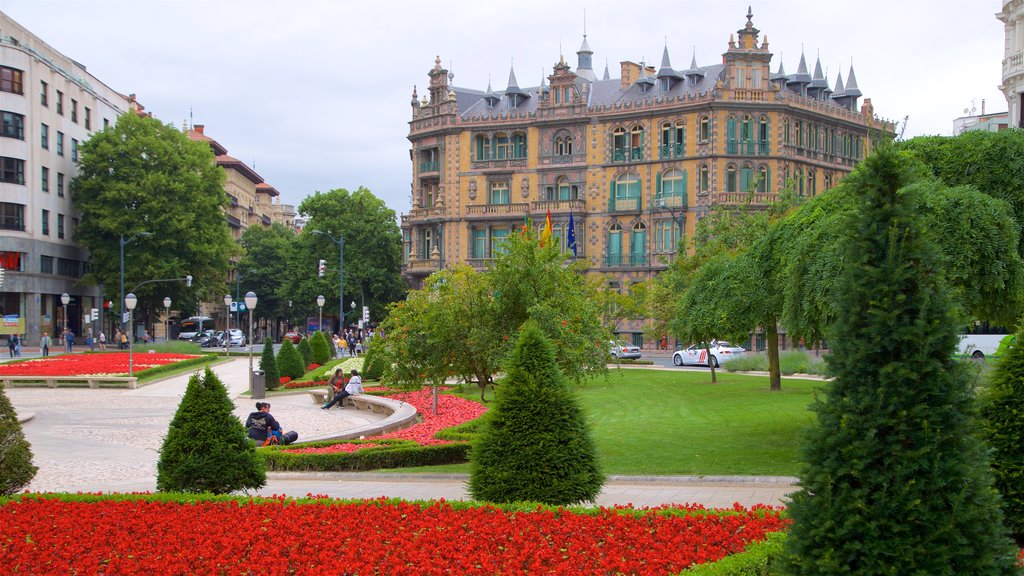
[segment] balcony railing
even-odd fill
[[[510,203],[508,204],[496,204],[470,205],[466,206],[466,214],[471,216],[476,215],[522,215],[526,213],[528,203]]]
[[[761,192],[752,193],[748,192],[721,192],[714,194],[714,204],[729,204],[736,205],[749,203],[753,205],[768,205],[774,203],[778,198],[777,193]]]
[[[574,200],[558,200],[538,201],[532,202],[532,211],[536,213],[545,213],[550,210],[552,213],[581,212],[585,209],[585,201],[582,199],[576,199]]]
[[[432,206],[434,207],[420,208],[411,208],[409,215],[410,219],[415,219],[433,217],[439,217],[444,215],[444,206]]]
[[[603,260],[603,266],[608,268],[625,267],[635,267],[646,266],[648,262],[648,258],[646,253],[642,254],[608,254],[606,253]]]
[[[681,143],[677,144],[662,145],[660,148],[660,159],[679,158],[685,156],[685,145]]]
[[[241,228],[241,223],[240,219],[234,216],[230,215],[226,215],[227,221],[230,227],[235,228]]]
[[[406,262],[406,269],[410,271],[426,272],[429,273],[439,269],[439,261],[436,259],[411,259]]]
[[[612,196],[610,204],[609,211],[614,212],[621,212],[640,211],[642,208],[641,198],[637,197],[624,197],[620,198]]]
[[[426,162],[420,162],[419,167],[419,173],[438,172],[438,161],[428,161]]]
[[[654,200],[655,207],[662,208],[683,208],[686,204],[686,198],[681,194],[675,194],[671,195],[667,195],[657,196]]]
[[[641,161],[644,159],[643,154],[643,149],[639,147],[638,147],[624,149],[620,148],[612,150],[612,162],[626,162]]]

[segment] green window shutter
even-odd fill
[[[615,181],[610,181],[610,188],[608,209],[610,212],[615,210],[616,183]]]
[[[660,173],[656,175],[656,196],[659,197],[663,196],[662,177]]]
[[[765,191],[769,193],[771,192],[771,168],[767,166],[766,173]]]

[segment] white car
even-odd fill
[[[723,362],[745,355],[747,350],[724,341],[712,341],[709,355],[707,349],[702,345],[693,344],[684,349],[676,351],[673,355],[673,362],[676,366],[691,365],[713,366],[717,368]]]
[[[246,342],[245,334],[239,329],[233,328],[227,331],[230,335],[230,346],[245,346]],[[219,331],[217,334],[218,339],[223,343],[226,339],[224,331]]]
[[[612,357],[623,359],[639,359],[641,356],[641,349],[634,345],[629,344],[624,341],[620,340],[618,341],[609,341],[609,351]]]

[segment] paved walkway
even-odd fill
[[[5,391],[20,415],[34,414],[22,425],[40,471],[28,489],[34,491],[130,492],[155,491],[157,455],[168,425],[183,395],[189,374],[174,377],[133,390],[57,388],[13,388]],[[795,479],[768,477],[615,477],[610,477],[596,501],[600,505],[656,506],[666,504],[696,503],[711,507],[727,507],[737,502],[747,507],[756,504],[784,505],[784,496],[793,490]],[[268,473],[268,484],[256,494],[299,496],[310,494],[349,498],[395,497],[409,499],[468,500],[465,475],[374,473],[272,473]],[[305,393],[271,398],[272,412],[285,428],[299,431],[300,439],[359,426],[381,419],[382,415],[350,408],[323,411]],[[253,408],[254,401],[238,396],[248,390],[248,358],[236,358],[213,366],[235,400],[237,415],[243,419]]]

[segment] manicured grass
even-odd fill
[[[766,376],[739,375],[718,371],[718,384],[711,384],[709,371],[624,369],[611,370],[607,379],[599,378],[584,385],[578,392],[599,452],[604,473],[616,475],[777,475],[794,476],[799,472],[798,449],[800,432],[814,421],[809,408],[814,390],[824,385],[821,381],[783,378],[781,392],[770,392]],[[468,472],[468,464],[400,470],[404,472]],[[480,398],[475,388],[465,387],[466,398]]]

